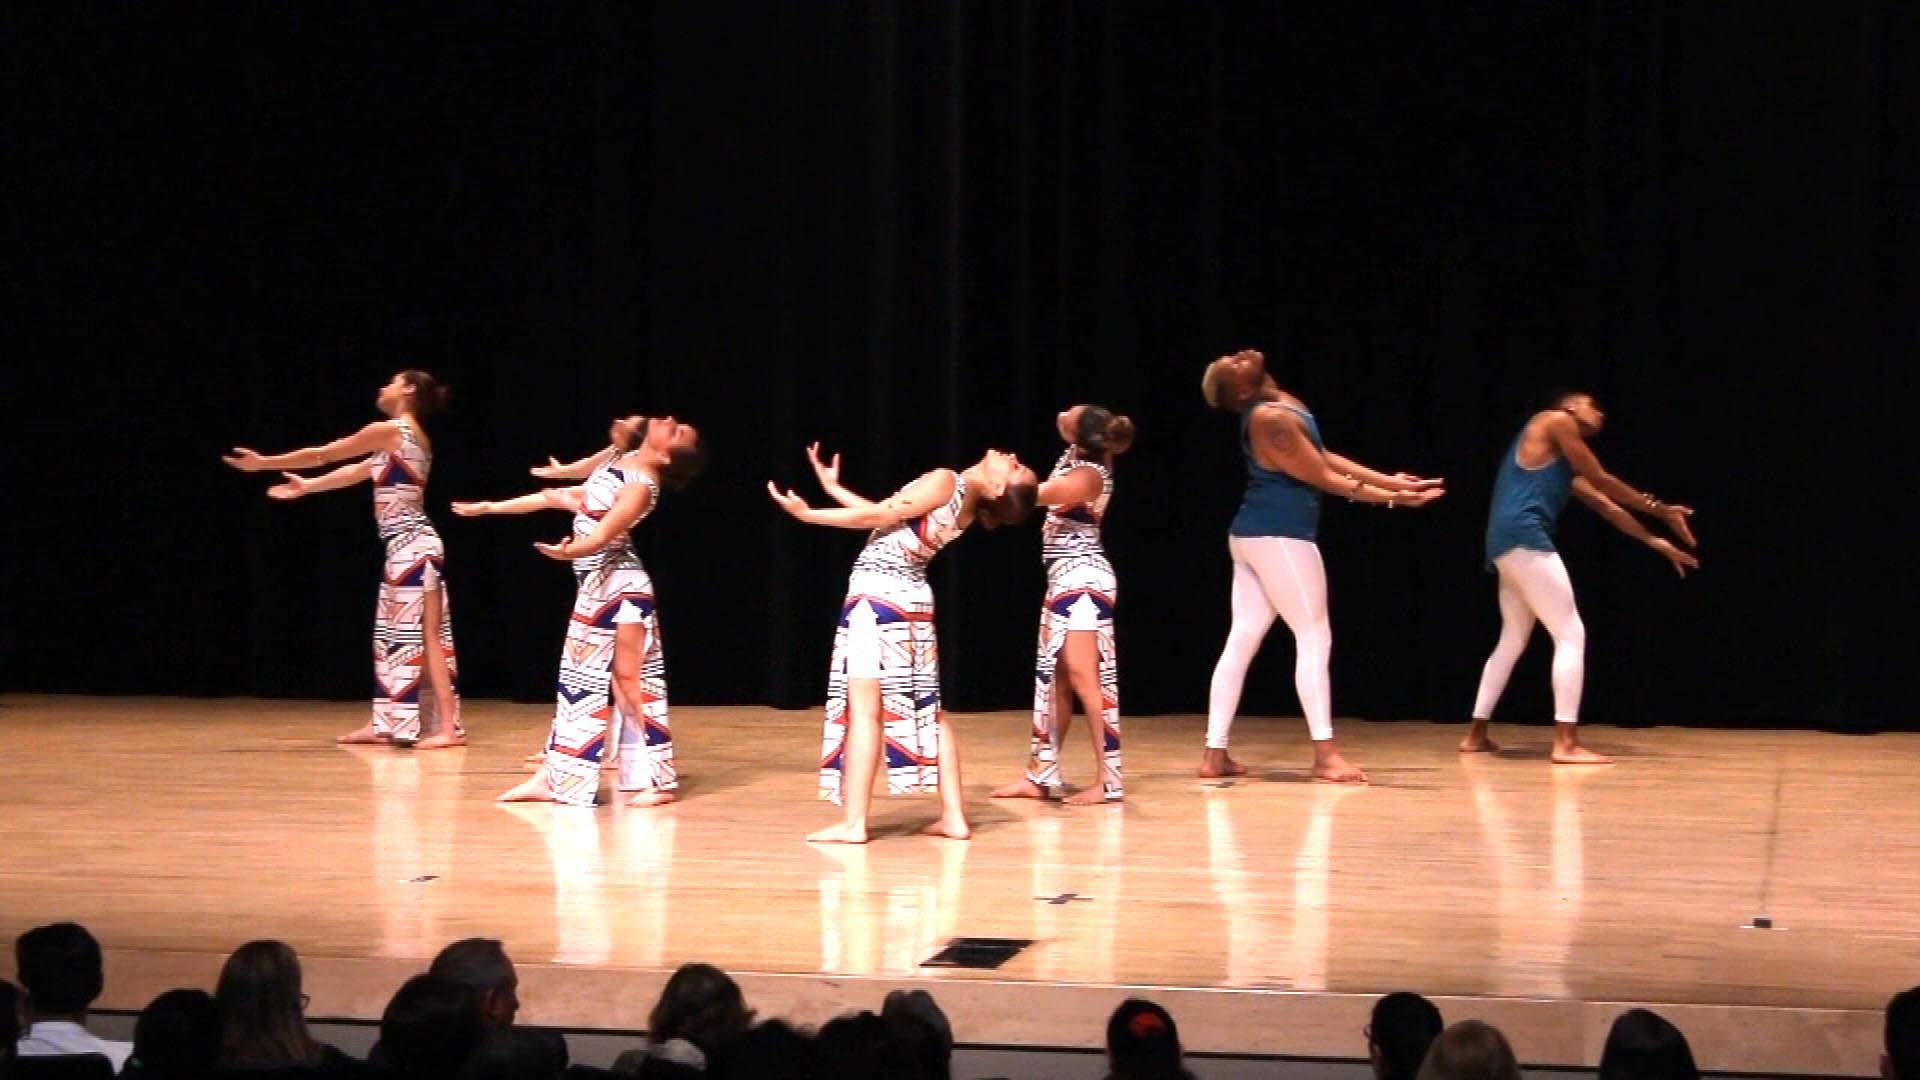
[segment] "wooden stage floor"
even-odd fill
[[[1893,991],[1920,981],[1920,736],[1593,728],[1588,740],[1621,763],[1589,770],[1550,767],[1544,728],[1496,729],[1510,750],[1499,758],[1460,758],[1455,727],[1342,723],[1343,744],[1376,782],[1358,790],[1307,782],[1305,735],[1299,720],[1242,719],[1234,751],[1255,774],[1231,785],[1196,780],[1200,718],[1140,717],[1127,723],[1128,802],[1093,809],[986,798],[1023,764],[1025,717],[1015,714],[960,715],[975,840],[960,844],[911,834],[935,809],[932,797],[881,801],[871,846],[824,850],[801,840],[833,812],[813,799],[819,712],[687,707],[674,712],[684,797],[672,808],[501,806],[490,799],[525,774],[519,759],[544,739],[545,708],[476,701],[466,711],[474,745],[445,752],[333,747],[330,736],[359,724],[365,706],[333,703],[11,696],[0,700],[6,810],[0,817],[0,934],[62,918],[86,922],[109,949],[108,1008],[136,1008],[168,985],[210,985],[224,954],[246,938],[285,938],[305,957],[315,1016],[376,1017],[393,988],[450,939],[500,936],[521,967],[528,1021],[583,1028],[639,1030],[665,970],[697,958],[736,972],[760,1010],[812,1023],[906,983],[933,988],[967,1044],[1096,1046],[1106,1010],[1138,987],[1171,1004],[1191,1050],[1354,1059],[1372,995],[1404,987],[1436,997],[1450,1020],[1476,1014],[1508,1029],[1524,1062],[1591,1065],[1620,1003],[1652,1003],[1682,1024],[1707,1069],[1867,1076],[1877,1069],[1879,1010]],[[996,971],[921,967],[953,936],[1032,938],[1036,943]],[[1090,756],[1075,731],[1068,775],[1086,777]]]

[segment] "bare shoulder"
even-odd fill
[[[1249,424],[1257,434],[1276,440],[1284,440],[1302,430],[1302,424],[1298,415],[1288,406],[1301,407],[1291,401],[1269,401],[1256,406]]]

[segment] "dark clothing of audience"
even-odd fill
[[[319,1057],[314,1061],[267,1066],[249,1066],[225,1065],[212,1074],[220,1080],[383,1080],[386,1074],[328,1044],[319,1044]]]
[[[1884,1049],[1882,1069],[1885,1080],[1920,1080],[1920,985],[1900,993],[1890,1000],[1886,1010],[1884,1029]]]
[[[565,1061],[555,1053],[550,1042],[520,1030],[510,1028],[490,1032],[466,1063],[460,1074],[460,1080],[560,1080],[567,1068]]]

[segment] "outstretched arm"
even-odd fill
[[[883,502],[833,508],[815,508],[790,491],[782,492],[773,482],[768,484],[769,493],[776,503],[802,522],[842,528],[864,530],[889,527],[928,513],[944,504],[952,497],[956,476],[950,469],[935,469],[925,474]]]
[[[1619,531],[1647,545],[1669,562],[1683,579],[1689,570],[1699,568],[1698,559],[1663,537],[1653,534],[1640,523],[1635,516],[1609,498],[1583,477],[1576,477],[1572,483],[1572,492]]]
[[[536,548],[551,558],[570,560],[598,553],[634,526],[652,504],[653,490],[644,483],[630,483],[621,488],[612,505],[590,533],[583,537],[572,537],[555,544],[535,544]]]
[[[1696,542],[1687,520],[1693,512],[1688,508],[1665,503],[1651,494],[1638,490],[1606,470],[1586,442],[1573,418],[1563,413],[1556,413],[1548,417],[1546,431],[1556,450],[1565,458],[1578,477],[1587,481],[1594,490],[1622,508],[1644,513],[1661,520],[1691,548]]]
[[[394,450],[399,444],[399,428],[391,421],[375,421],[353,434],[318,447],[310,447],[278,455],[261,455],[247,448],[236,448],[222,459],[231,466],[245,472],[316,468],[333,462],[366,455],[379,450]]]
[[[1326,460],[1336,470],[1352,480],[1358,480],[1371,487],[1394,492],[1410,492],[1444,487],[1444,479],[1427,479],[1404,473],[1388,475],[1355,462],[1341,455],[1329,451],[1325,453]]]
[[[578,511],[583,491],[578,486],[548,489],[501,501],[455,501],[451,507],[455,514],[466,517],[500,514],[525,514],[547,509]]]
[[[270,497],[283,500],[295,499],[311,494],[344,488],[372,478],[371,464],[363,460],[349,464],[315,477],[311,477],[289,472],[283,473],[284,481],[271,487],[266,491]]]
[[[1286,409],[1264,408],[1255,413],[1252,423],[1252,436],[1277,454],[1280,469],[1297,480],[1326,492],[1369,504],[1393,506],[1422,506],[1445,493],[1438,487],[1409,491],[1372,485],[1363,478],[1348,477],[1334,466],[1327,455],[1314,446],[1299,419]]]
[[[530,467],[530,475],[544,479],[584,480],[619,452],[616,447],[610,445],[594,454],[570,463],[562,463],[550,456],[546,465]]]

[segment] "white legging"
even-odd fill
[[[1229,548],[1233,561],[1232,626],[1211,680],[1206,747],[1224,750],[1240,699],[1246,672],[1277,614],[1293,633],[1296,649],[1295,686],[1313,741],[1324,741],[1333,738],[1328,668],[1332,641],[1324,566],[1316,543],[1281,537],[1229,537]]]
[[[1552,671],[1555,718],[1558,723],[1577,723],[1584,673],[1585,634],[1566,567],[1557,552],[1514,549],[1493,560],[1499,583],[1498,599],[1503,622],[1500,638],[1484,667],[1472,715],[1476,719],[1490,719],[1515,664],[1528,643],[1536,618],[1545,625],[1555,644]]]

